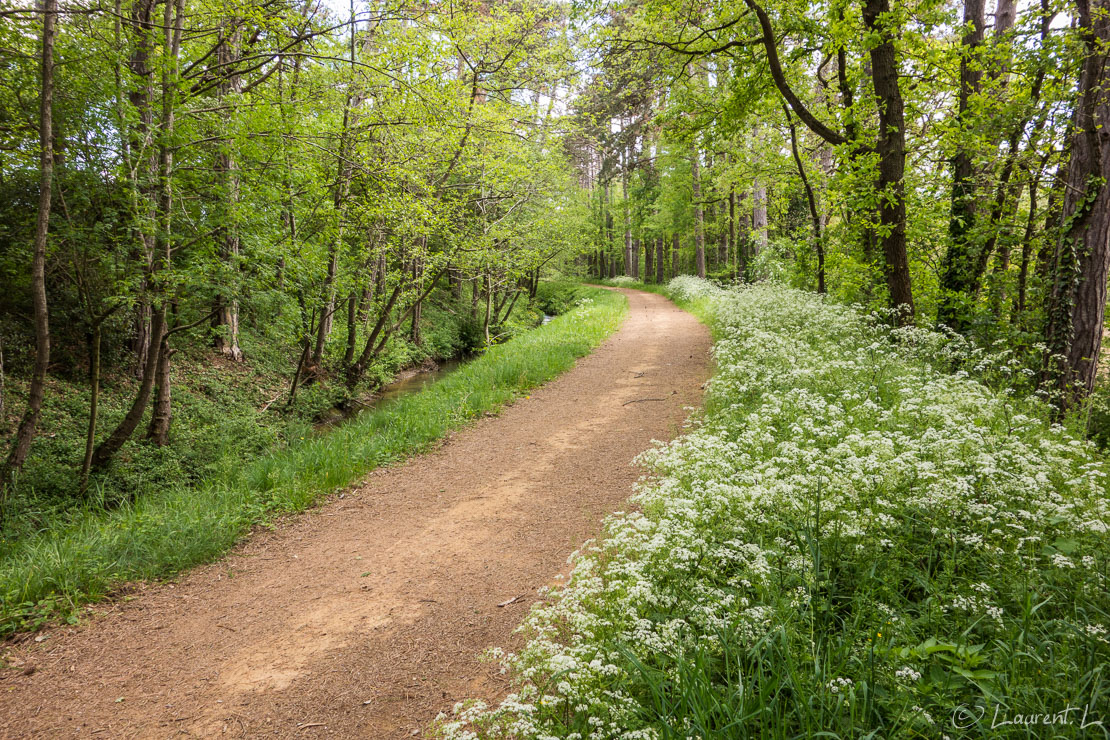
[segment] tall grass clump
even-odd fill
[[[527,644],[503,661],[516,678],[515,692],[498,706],[463,703],[438,728],[448,738],[812,738],[1103,737],[1110,720],[1106,672],[1110,662],[1110,547],[1106,463],[1093,445],[1046,421],[1045,407],[936,364],[940,339],[922,329],[893,330],[854,309],[802,292],[765,284],[728,291],[687,277],[670,286],[679,302],[700,305],[714,326],[716,370],[703,412],[690,432],[641,456],[654,473],[633,496],[640,510],[611,517],[603,538],[578,552],[572,578],[526,619]]]
[[[73,618],[73,609],[82,602],[99,598],[124,582],[165,576],[225,553],[246,530],[281,513],[301,510],[337,488],[350,484],[371,470],[421,451],[453,429],[484,413],[495,411],[522,393],[571,368],[576,359],[588,353],[618,326],[628,307],[623,295],[584,287],[575,307],[544,326],[499,345],[419,393],[400,398],[321,435],[310,433],[222,478],[206,481],[195,487],[175,486],[128,501],[108,512],[95,500],[36,532],[16,540],[0,541],[0,633],[32,628],[61,613]]]

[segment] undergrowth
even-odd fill
[[[584,288],[573,309],[546,325],[498,345],[422,391],[388,403],[323,434],[300,433],[246,465],[224,467],[205,480],[165,484],[107,510],[94,499],[47,517],[39,529],[0,541],[0,633],[32,629],[58,616],[76,620],[80,604],[100,598],[128,581],[165,577],[226,552],[253,524],[265,524],[279,514],[301,510],[379,466],[389,464],[424,449],[448,432],[487,412],[494,412],[523,392],[565,371],[615,329],[628,307],[623,297],[599,290]]]

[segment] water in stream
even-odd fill
[[[344,411],[335,410],[317,422],[316,427],[320,428],[334,425],[408,394],[421,391],[430,384],[454,371],[470,360],[470,356],[440,361],[434,369],[417,371],[405,377],[382,386],[370,401],[352,404]],[[542,319],[541,326],[550,322],[555,317],[545,314]]]
[[[371,402],[365,408],[370,408],[378,406],[404,395],[422,390],[428,385],[443,377],[464,364],[470,358],[458,358],[440,361],[435,369],[418,371],[409,376],[382,386]]]

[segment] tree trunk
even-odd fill
[[[242,362],[243,356],[239,343],[239,307],[237,295],[240,247],[240,237],[238,225],[238,206],[240,199],[240,181],[231,138],[222,142],[223,150],[217,157],[217,173],[224,186],[227,212],[225,218],[227,222],[222,225],[222,232],[220,256],[225,264],[230,282],[229,296],[218,295],[216,303],[216,314],[213,324],[216,331],[214,346],[217,351],[234,362]],[[229,68],[239,56],[239,29],[232,28],[219,43],[216,59],[221,71]],[[229,97],[237,98],[241,90],[239,74],[229,74],[221,85],[218,99],[222,101]],[[233,26],[238,21],[231,19],[229,25]]]
[[[672,235],[672,277],[677,277],[680,273],[680,237],[677,232]]]
[[[806,195],[811,217],[817,262],[817,292],[821,294],[826,293],[825,278],[825,265],[823,222],[817,206],[815,195],[799,152],[796,128],[792,117],[788,108],[784,106],[784,111],[786,115],[790,134],[792,154]]]
[[[483,325],[483,331],[485,340],[485,344],[488,348],[491,344],[490,327],[492,300],[492,295],[493,289],[491,276],[487,273],[486,277],[485,300],[485,311]]]
[[[1021,260],[1016,301],[1014,308],[1015,319],[1024,315],[1027,304],[1028,280],[1032,249],[1036,226],[1038,177],[1033,177],[1029,183],[1029,209],[1026,226],[1022,242]]]
[[[913,323],[914,309],[906,244],[906,211],[904,187],[905,151],[904,103],[899,87],[899,70],[893,36],[887,26],[890,22],[890,0],[864,0],[863,17],[869,31],[882,41],[871,48],[870,57],[874,90],[879,114],[879,132],[876,150],[879,156],[879,172],[876,186],[880,202],[881,243],[884,255],[886,279],[891,306],[898,311],[896,323]]]
[[[99,409],[100,364],[101,322],[96,322],[93,327],[89,350],[90,360],[90,401],[85,450],[79,480],[79,490],[82,495],[87,491],[89,473],[91,469]]]
[[[414,345],[420,346],[422,342],[421,323],[423,298],[419,295],[412,309],[410,332],[410,339]],[[415,257],[413,263],[413,268],[412,275],[414,284],[419,290],[422,285],[423,279],[423,259],[420,257]],[[426,236],[422,239],[426,245]]]
[[[655,240],[655,283],[662,285],[665,281],[665,247],[666,243],[664,237],[660,236]]]
[[[347,325],[347,338],[343,364],[345,368],[350,366],[353,361],[356,348],[357,338],[357,332],[359,324],[359,298],[356,292],[352,291],[348,298]]]
[[[755,237],[750,257],[754,257],[768,246],[768,227],[767,194],[766,188],[762,181],[757,179],[754,183],[752,192],[753,204],[753,222],[752,226]]]
[[[125,417],[109,436],[98,445],[94,451],[91,466],[93,470],[101,469],[108,463],[131,436],[140,423],[147,407],[155,381],[161,341],[153,342],[143,369],[139,389]],[[165,308],[161,306],[152,311],[152,335],[161,337],[165,327]]]
[[[975,268],[974,241],[975,206],[978,198],[973,169],[972,148],[964,139],[970,135],[968,113],[971,98],[979,93],[983,73],[979,52],[984,40],[984,0],[964,0],[963,22],[965,31],[962,41],[960,72],[960,84],[956,122],[957,134],[961,138],[951,159],[952,181],[950,201],[949,242],[942,265],[940,285],[941,293],[937,322],[958,331],[966,331],[968,304],[976,290],[978,279]]]
[[[45,380],[49,364],[50,348],[49,320],[45,281],[45,258],[50,218],[54,160],[52,111],[54,87],[54,51],[57,10],[56,0],[44,0],[42,19],[41,79],[39,117],[40,173],[38,210],[33,245],[31,276],[33,321],[35,334],[35,355],[26,409],[16,433],[8,458],[0,474],[0,502],[12,473],[20,470],[29,453],[32,442],[35,437],[45,395]]]
[[[624,275],[635,278],[635,270],[632,257],[633,243],[631,225],[631,210],[628,192],[629,177],[628,166],[630,157],[627,146],[623,152],[622,177],[622,205],[624,225],[624,246],[623,250],[624,262]]]
[[[184,0],[166,1],[162,26],[165,35],[164,46],[166,57],[162,66],[162,119],[159,125],[157,201],[157,218],[154,251],[147,282],[152,285],[157,284],[153,277],[168,266],[172,253],[171,233],[173,193],[172,184],[174,147],[171,140],[174,133],[175,117],[175,89],[182,32]],[[163,301],[151,309],[150,346],[143,368],[139,389],[125,417],[107,438],[98,445],[93,454],[92,466],[94,470],[103,468],[131,436],[142,420],[154,386],[161,356],[162,339],[166,330],[166,303]]]
[[[172,404],[171,391],[172,379],[170,373],[170,360],[175,351],[169,348],[169,335],[163,332],[158,354],[155,376],[154,402],[146,436],[148,440],[157,446],[164,446],[168,444],[172,418]]]
[[[1093,389],[1098,369],[1107,294],[1107,278],[1110,271],[1110,166],[1110,70],[1104,52],[1110,42],[1110,0],[1077,0],[1080,33],[1086,52],[1081,71],[1067,174],[1060,243],[1046,336],[1049,353],[1049,376],[1057,390],[1061,392],[1060,405],[1063,410],[1080,401]]]
[[[702,278],[706,277],[705,260],[705,232],[700,175],[700,166],[699,162],[700,154],[695,143],[691,159],[692,183],[692,195],[694,203],[695,233],[695,264],[697,276]]]
[[[730,183],[728,203],[728,236],[731,253],[726,255],[726,263],[732,263],[731,276],[734,281],[737,277],[738,253],[736,218],[737,197],[734,184]]]
[[[645,241],[644,255],[645,259],[644,280],[646,282],[654,280],[654,263],[655,249],[654,240]]]

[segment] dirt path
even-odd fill
[[[598,531],[602,516],[622,507],[639,472],[628,463],[653,440],[675,437],[709,372],[709,334],[696,320],[657,295],[628,291],[631,311],[621,330],[571,371],[506,410],[450,437],[438,450],[373,474],[355,491],[250,540],[221,562],[196,569],[176,583],[144,587],[132,600],[99,608],[101,614],[80,627],[44,632],[45,640],[13,647],[7,657],[28,669],[0,673],[0,736],[84,737],[259,736],[410,738],[459,698],[502,695],[505,681],[476,656],[490,646],[515,644],[512,632],[536,598],[536,590],[567,571],[566,556]]]

